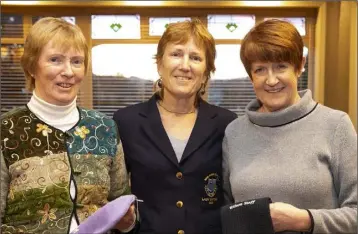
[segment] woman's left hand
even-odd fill
[[[133,204],[132,204],[125,215],[122,218],[116,225],[116,229],[123,231],[128,229],[134,224],[136,217],[135,212],[135,208]],[[129,229],[128,231],[130,231]]]
[[[311,220],[309,214],[307,210],[301,209],[286,203],[278,202],[274,202],[276,203],[271,203],[269,207],[274,230],[275,232],[288,231],[306,231],[310,230],[311,226]]]

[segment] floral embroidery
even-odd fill
[[[39,124],[41,123],[37,124],[37,127],[36,132],[38,133],[42,132],[43,137],[44,136],[48,136],[48,133],[52,133],[52,129],[50,129],[47,125],[43,124]]]
[[[74,134],[77,136],[80,136],[83,140],[86,136],[86,135],[90,133],[90,131],[85,127],[87,126],[83,126],[81,127],[76,127],[75,130]]]
[[[46,203],[43,210],[37,210],[38,214],[43,215],[41,222],[43,225],[47,220],[48,219],[52,220],[50,221],[56,220],[56,216],[55,213],[57,210],[57,208],[54,208],[50,209],[50,207],[48,203]]]
[[[14,189],[12,185],[10,183],[9,194],[9,198],[12,200],[14,200],[15,196],[14,195]]]

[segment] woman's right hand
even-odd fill
[[[280,202],[274,202],[276,203],[271,203],[269,207],[273,226],[275,232],[288,231],[307,231],[311,229],[311,220],[309,214],[307,210],[301,209],[289,204]]]

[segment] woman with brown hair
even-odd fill
[[[228,203],[268,197],[274,202],[269,205],[269,214],[274,232],[288,231],[322,233],[356,233],[357,229],[357,135],[348,115],[343,112],[326,107],[314,101],[310,90],[297,91],[297,83],[305,64],[303,53],[303,41],[299,33],[293,25],[285,21],[277,20],[267,20],[255,26],[243,39],[240,55],[245,68],[251,79],[257,98],[249,103],[245,111],[245,115],[232,122],[227,128],[223,144],[224,191]]]
[[[208,104],[202,97],[211,74],[215,69],[214,61],[216,54],[214,39],[203,24],[198,19],[170,24],[159,41],[156,57],[157,67],[160,78],[158,82],[159,89],[148,101],[119,110],[113,116],[120,129],[127,167],[131,175],[131,186],[133,194],[144,201],[139,206],[141,221],[140,233],[166,234],[170,233],[189,234],[217,234],[221,232],[219,209],[223,203],[222,188],[221,184],[222,178],[221,162],[222,158],[222,140],[227,124],[236,118],[236,114],[222,108]]]

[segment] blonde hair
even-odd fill
[[[169,24],[163,35],[161,37],[157,47],[157,52],[154,57],[157,64],[161,64],[166,47],[170,43],[186,44],[192,37],[197,47],[205,49],[206,63],[206,69],[204,74],[207,78],[204,84],[204,88],[206,87],[207,83],[211,76],[211,73],[216,71],[215,64],[216,52],[215,41],[213,37],[209,32],[205,26],[199,19],[195,18],[191,21],[187,20],[182,22],[174,23]],[[162,90],[156,93],[162,98]],[[158,80],[154,85],[155,91],[157,88]],[[199,94],[200,97],[200,91]]]
[[[87,73],[90,57],[88,45],[80,28],[76,25],[74,25],[60,18],[46,17],[36,22],[32,27],[26,39],[24,46],[24,52],[21,58],[21,65],[23,70],[24,70],[26,82],[26,88],[31,92],[35,87],[35,81],[33,76],[36,71],[39,58],[42,52],[43,47],[50,41],[61,48],[61,50],[65,51],[73,47],[75,50],[83,52],[85,57],[84,61],[85,69],[85,73]]]
[[[303,40],[295,26],[286,21],[275,19],[271,19],[262,22],[253,27],[244,38],[241,46],[240,57],[246,71],[251,79],[251,67],[253,62],[287,62],[293,65],[296,71],[298,71],[302,68],[303,54]]]

